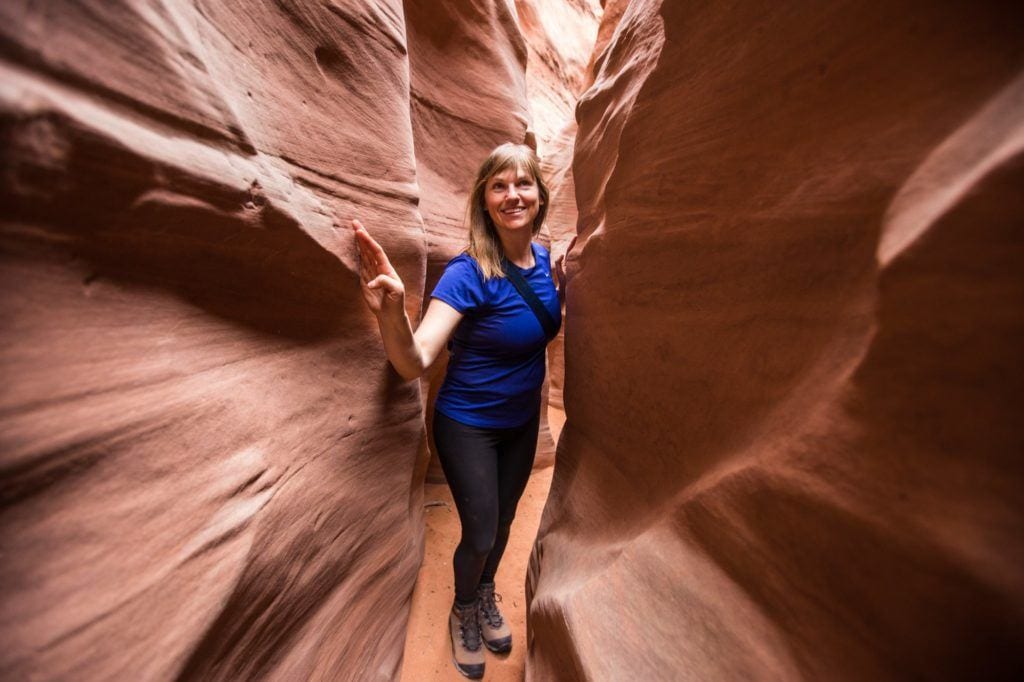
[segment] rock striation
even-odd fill
[[[527,85],[533,117],[533,128],[545,178],[551,190],[550,206],[541,238],[549,246],[553,262],[565,254],[576,231],[577,215],[572,173],[573,150],[576,134],[575,105],[580,95],[593,78],[592,59],[599,30],[607,32],[609,13],[594,0],[516,0],[517,13],[528,49]],[[562,409],[562,380],[564,373],[563,330],[548,346],[548,367],[545,400],[557,409]],[[538,461],[545,465],[553,462],[554,451],[549,453],[541,448]]]
[[[528,680],[1012,679],[1024,664],[1024,427],[1024,315],[1024,18],[1011,3],[949,3],[911,9],[884,3],[842,3],[814,10],[771,5],[714,6],[641,0],[626,5],[579,106],[573,174],[579,214],[578,240],[569,255],[564,429],[528,581],[530,642]]]
[[[422,554],[422,480],[426,463],[420,386],[402,383],[387,365],[375,326],[360,297],[348,218],[359,217],[386,248],[407,285],[410,318],[416,319],[439,267],[455,253],[467,185],[481,154],[503,140],[525,140],[530,118],[524,73],[527,51],[510,2],[270,2],[255,9],[231,3],[127,1],[0,5],[0,282],[0,539],[2,595],[0,677],[51,679],[392,679],[398,674],[412,586]]]

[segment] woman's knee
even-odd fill
[[[490,552],[494,546],[497,534],[496,528],[488,532],[474,533],[463,537],[462,542],[462,547],[477,558],[486,557]]]
[[[516,515],[517,505],[510,505],[509,507],[500,511],[498,521],[498,526],[500,530],[507,532],[511,526]]]
[[[474,512],[464,515],[462,519],[462,533],[461,544],[465,551],[479,557],[488,555],[495,543],[500,523],[500,508],[496,504],[476,508]]]

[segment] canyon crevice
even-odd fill
[[[536,144],[552,186],[552,210],[540,240],[567,258],[569,283],[563,334],[549,347],[549,400],[568,415],[557,449],[545,426],[537,464],[556,466],[528,573],[528,680],[1011,679],[1024,652],[1024,366],[1024,17],[1014,3],[842,3],[823,7],[572,0],[233,3],[86,1],[0,5],[0,397],[0,677],[46,679],[397,679],[415,576],[423,554],[423,479],[431,474],[428,416],[444,365],[407,384],[391,370],[359,292],[356,253],[346,221],[358,217],[382,243],[405,282],[413,321],[448,260],[462,248],[464,199],[480,158],[502,141]]]

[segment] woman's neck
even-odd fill
[[[518,230],[510,232],[498,230],[505,258],[516,266],[526,269],[535,265],[531,244],[532,240],[532,230]]]

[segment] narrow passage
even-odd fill
[[[424,502],[429,505],[425,510],[425,554],[414,591],[404,655],[401,682],[457,682],[466,680],[453,668],[447,629],[447,617],[453,598],[452,556],[460,534],[458,517],[447,483],[425,485]],[[513,651],[504,657],[487,652],[487,669],[484,679],[488,682],[519,682],[524,676],[526,631],[525,577],[530,554],[550,485],[553,467],[533,471],[519,506],[511,531],[508,545],[496,578],[497,590],[502,596],[501,608],[513,631]],[[556,444],[565,420],[564,412],[549,407],[548,418],[551,432]]]

